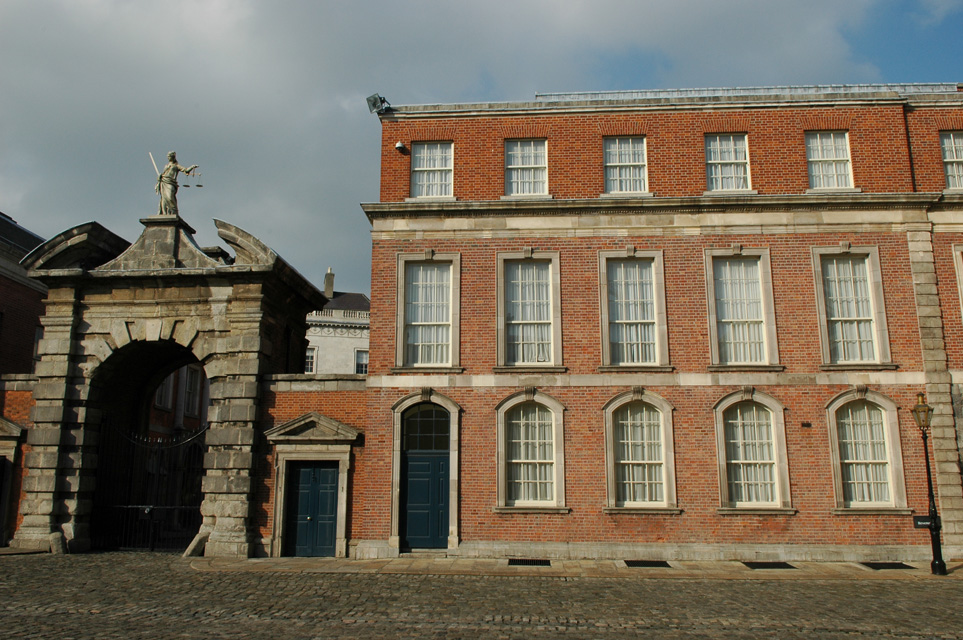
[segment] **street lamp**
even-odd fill
[[[947,575],[946,565],[942,557],[940,536],[941,524],[937,511],[933,487],[932,477],[927,445],[930,423],[934,408],[925,403],[925,394],[919,392],[917,404],[911,411],[922,435],[926,468],[929,504],[929,513],[926,519],[919,519],[918,523],[921,527],[929,529],[931,537],[933,559],[931,563],[931,570],[933,575]]]

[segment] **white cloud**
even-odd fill
[[[92,218],[131,240],[140,232],[137,220],[157,209],[147,151],[162,154],[174,148],[183,162],[201,164],[206,188],[182,191],[181,208],[205,245],[217,242],[208,219],[225,219],[259,235],[308,277],[319,282],[328,265],[338,272],[339,287],[367,288],[369,227],[357,203],[377,200],[380,129],[376,118],[368,114],[363,98],[377,91],[396,104],[531,99],[535,91],[554,91],[875,81],[884,73],[852,50],[846,33],[860,28],[886,0],[727,0],[490,0],[484,3],[455,0],[328,2],[229,0],[167,0],[163,3],[117,0],[3,0],[0,15],[0,208],[33,230],[48,236]],[[930,15],[942,17],[957,9],[961,0],[920,0]]]

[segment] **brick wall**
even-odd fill
[[[572,374],[596,373],[601,361],[600,291],[598,251],[634,247],[639,250],[662,249],[664,258],[666,303],[670,363],[680,372],[705,371],[710,362],[708,315],[704,249],[713,247],[724,248],[736,243],[748,247],[767,247],[770,251],[777,335],[781,362],[789,373],[816,373],[821,360],[817,306],[811,246],[837,246],[842,241],[878,247],[883,275],[883,287],[892,358],[902,369],[917,370],[922,364],[913,288],[905,233],[814,233],[808,234],[672,237],[566,238],[525,237],[479,241],[464,240],[397,241],[375,240],[373,250],[373,274],[394,274],[397,253],[428,249],[461,253],[461,364],[468,374],[490,373],[496,362],[496,253],[529,247],[560,252],[561,293],[563,362]],[[372,320],[369,373],[383,375],[394,365],[396,282],[389,276],[372,281]]]
[[[766,108],[734,108],[726,111],[670,110],[658,112],[475,116],[467,119],[438,117],[427,120],[382,118],[382,160],[381,202],[400,202],[409,196],[410,156],[394,149],[399,140],[409,148],[416,141],[454,141],[454,196],[460,200],[498,200],[504,193],[504,140],[515,138],[546,138],[548,154],[548,191],[555,199],[596,198],[604,191],[602,138],[615,135],[644,135],[647,141],[649,189],[659,196],[699,196],[706,190],[704,139],[706,133],[747,133],[752,188],[763,194],[802,194],[809,187],[804,132],[816,130],[848,130],[855,187],[866,193],[941,191],[945,186],[938,136],[939,129],[963,129],[963,110],[920,107],[905,111],[903,104],[876,104],[849,108],[792,107]]]
[[[0,374],[13,373],[30,373],[33,369],[33,355],[36,328],[40,325],[39,318],[44,313],[43,294],[34,289],[0,275]]]

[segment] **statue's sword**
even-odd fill
[[[160,175],[160,174],[151,152],[149,150],[149,155],[152,163],[155,169],[155,173],[157,173],[159,179]]]

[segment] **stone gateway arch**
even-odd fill
[[[49,287],[34,393],[33,425],[27,433],[20,511],[22,519],[11,544],[23,548],[45,549],[65,545],[69,551],[84,551],[92,547],[92,531],[112,527],[95,507],[99,493],[124,480],[98,471],[102,450],[97,444],[107,435],[107,425],[135,425],[144,416],[146,394],[172,371],[184,365],[200,366],[209,381],[210,402],[205,431],[200,437],[204,451],[199,500],[199,529],[191,546],[194,551],[217,556],[250,556],[254,542],[254,465],[262,436],[257,428],[259,388],[264,376],[302,371],[307,312],[324,305],[321,293],[267,246],[252,235],[226,222],[215,221],[219,236],[233,251],[233,256],[221,248],[200,248],[193,239],[194,230],[178,216],[153,216],[141,220],[145,230],[132,245],[93,221],[67,230],[35,249],[23,262],[33,276]]]

